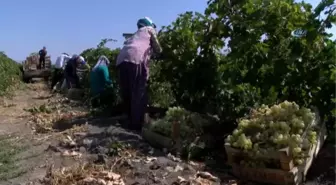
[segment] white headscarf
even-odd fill
[[[106,56],[104,55],[103,55],[99,57],[98,61],[94,67],[93,70],[99,66],[104,65],[108,66],[110,62]]]
[[[79,56],[80,61],[83,63],[85,62],[85,60],[83,56]]]

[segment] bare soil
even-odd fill
[[[12,99],[4,99],[0,108],[2,122],[0,125],[0,135],[12,139],[0,146],[1,152],[7,153],[8,160],[2,162],[0,158],[0,185],[15,184],[60,184],[59,181],[54,174],[52,179],[45,178],[52,168],[53,173],[57,174],[57,171],[73,168],[86,163],[105,166],[114,172],[120,174],[125,184],[171,184],[183,177],[187,180],[197,174],[197,170],[201,170],[202,165],[184,163],[174,156],[170,156],[153,148],[144,141],[139,133],[132,132],[121,127],[117,120],[106,118],[93,118],[89,116],[86,108],[79,103],[68,100],[60,95],[52,95],[43,83],[37,83],[33,84],[28,84],[27,88],[21,91],[17,91]],[[77,114],[70,114],[71,120],[55,120],[53,115],[64,115],[75,112]],[[72,179],[67,179],[67,182],[62,182],[61,184],[68,185]],[[57,178],[65,178],[58,174]],[[47,106],[53,110],[47,111]],[[70,139],[74,144],[69,144]]]
[[[139,133],[122,128],[117,119],[107,118],[95,118],[90,115],[87,108],[79,103],[68,100],[60,95],[51,94],[44,83],[28,84],[24,90],[18,90],[11,99],[2,99],[0,109],[0,185],[21,184],[67,185],[87,177],[90,170],[83,167],[85,163],[100,166],[105,170],[119,174],[126,185],[147,184],[189,184],[212,184],[257,184],[259,183],[243,182],[228,174],[227,170],[215,170],[205,163],[187,162],[152,147],[142,139]],[[322,149],[309,173],[307,184],[335,184],[335,147],[328,145]],[[72,172],[66,172],[69,168],[78,170],[77,176]],[[72,119],[70,121],[62,118],[61,116]],[[212,163],[223,163],[218,161],[212,161]],[[92,168],[92,174],[96,174]],[[186,182],[181,182],[183,178]]]

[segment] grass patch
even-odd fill
[[[16,144],[18,139],[10,136],[0,136],[0,180],[6,180],[14,178],[19,176],[25,173],[26,171],[21,168],[21,167],[17,165],[18,158],[18,154],[25,150],[25,147]]]

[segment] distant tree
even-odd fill
[[[0,56],[2,56],[7,57],[7,56],[4,51],[0,51]]]

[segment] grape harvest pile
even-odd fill
[[[249,154],[247,159],[240,161],[241,165],[246,165],[252,167],[265,167],[267,161],[263,161],[262,157],[277,150],[288,147],[296,165],[302,164],[311,146],[317,142],[317,127],[314,113],[310,109],[304,108],[300,108],[296,103],[286,101],[270,107],[263,105],[258,110],[253,110],[248,119],[242,119],[239,121],[237,129],[234,130],[233,133],[226,138],[226,142],[230,144],[232,147],[241,149]]]

